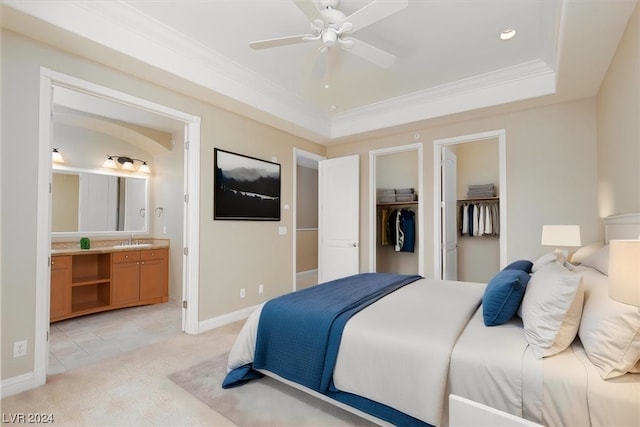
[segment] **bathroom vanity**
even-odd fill
[[[168,302],[168,241],[153,241],[149,243],[122,245],[103,245],[84,250],[64,247],[52,248],[51,272],[50,320],[53,322],[87,314],[127,307]]]

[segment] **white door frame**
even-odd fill
[[[292,291],[297,291],[297,275],[296,271],[297,267],[297,211],[298,207],[297,200],[297,174],[298,158],[302,157],[317,163],[327,158],[326,157],[302,150],[294,147],[293,152],[293,174],[292,172],[293,180],[293,194],[292,225],[292,241],[293,249],[292,253],[293,263],[293,270]],[[317,208],[321,208],[319,204]]]
[[[421,222],[424,217],[424,213],[423,170],[423,142],[416,143],[373,150],[369,152],[369,272],[376,272],[376,229],[377,219],[376,196],[377,192],[376,183],[376,165],[378,156],[416,150],[418,157],[418,209],[417,220]],[[424,232],[425,228],[421,223],[418,227],[417,245],[418,257],[418,274],[424,277],[424,255],[422,250],[424,241]]]
[[[41,66],[40,71],[39,135],[38,159],[37,226],[35,312],[34,358],[34,386],[45,384],[48,364],[48,342],[50,302],[51,213],[50,185],[52,172],[51,161],[51,122],[53,103],[53,86],[59,86],[144,110],[185,123],[185,147],[186,145],[184,177],[185,189],[183,242],[184,246],[183,267],[183,294],[187,295],[187,307],[183,321],[183,329],[190,334],[198,333],[199,246],[199,232],[200,118],[180,111],[76,78]]]
[[[499,238],[500,254],[500,269],[507,265],[507,191],[506,168],[506,129],[497,130],[465,135],[449,138],[433,140],[433,196],[434,219],[433,230],[434,256],[434,279],[442,279],[442,237],[441,233],[442,219],[441,211],[442,189],[441,175],[442,147],[449,145],[460,144],[498,138],[499,164],[499,186],[500,212],[500,234]]]

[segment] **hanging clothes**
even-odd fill
[[[485,235],[494,236],[499,236],[499,200],[486,200],[484,201],[459,201],[458,223],[458,232],[460,236],[473,236],[477,237]]]
[[[393,247],[396,252],[414,252],[415,248],[415,213],[409,209],[395,209],[388,215],[387,228],[388,243]]]
[[[380,245],[385,246],[389,245],[389,239],[388,222],[390,213],[389,209],[384,208],[380,210]]]

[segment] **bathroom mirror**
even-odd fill
[[[149,181],[147,177],[72,168],[54,167],[52,174],[52,235],[64,236],[107,234],[120,234],[143,233],[148,232]]]

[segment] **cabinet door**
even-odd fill
[[[62,257],[52,257],[50,291],[50,320],[53,321],[68,316],[71,312],[71,286],[72,280],[71,257],[66,256]]]
[[[139,261],[114,263],[112,270],[112,305],[115,306],[130,304],[138,302],[140,298],[140,285],[139,281],[140,265]]]
[[[148,299],[160,298],[167,295],[166,284],[167,284],[166,263],[166,259],[157,259],[155,260],[147,260],[141,261],[140,272],[140,299],[144,301]]]

